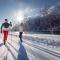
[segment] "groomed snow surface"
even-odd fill
[[[0,34],[0,60],[60,60],[60,35],[55,35],[41,34],[25,34],[24,32],[23,37],[23,42],[21,43],[18,36],[18,31],[17,33],[13,32],[9,34],[11,35],[8,36],[8,39],[6,45],[3,44],[3,36],[4,35]]]

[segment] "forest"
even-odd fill
[[[58,5],[53,7],[47,8],[45,7],[41,12],[40,10],[40,15],[35,17],[30,17],[24,19],[26,19],[23,23],[23,25],[24,31],[28,31],[37,32],[49,33],[54,34],[60,34],[60,5]],[[16,27],[21,25],[19,24],[18,24],[14,26],[13,29],[14,30],[18,30],[18,27]],[[42,15],[42,16],[41,17],[41,15]]]

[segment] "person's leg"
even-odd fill
[[[24,32],[20,32],[20,39],[22,43],[22,33]]]
[[[4,31],[4,45],[6,43],[8,35],[8,31]]]
[[[4,32],[4,46],[5,44],[6,36],[6,32],[4,30],[3,34]]]
[[[8,37],[8,31],[6,31],[6,41]]]

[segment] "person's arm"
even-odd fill
[[[4,24],[2,24],[1,27],[1,32],[2,34],[2,29]]]
[[[9,25],[12,26],[12,25],[11,21]]]

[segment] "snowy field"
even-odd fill
[[[0,60],[60,60],[60,39],[59,41],[60,37],[59,35],[55,35],[41,34],[27,34],[23,33],[23,41],[22,45],[19,39],[19,35],[18,37],[19,33],[17,32],[10,32],[9,37],[8,35],[8,40],[5,46],[3,44],[3,37],[0,33],[1,37],[0,35],[0,52],[2,50],[1,54],[0,55]]]
[[[27,34],[23,33],[23,41],[25,38],[28,42],[28,40],[33,43],[36,44],[40,45],[46,48],[48,48],[52,50],[57,51],[59,54],[60,52],[60,35],[56,35],[48,34]],[[14,35],[18,37],[19,33],[17,32],[13,32],[12,35]]]
[[[49,47],[47,48],[54,48],[54,49],[55,51],[57,48],[57,50],[60,52],[60,35],[56,35],[48,34],[27,34],[23,33],[23,41],[25,39],[30,41],[31,42],[35,43],[39,45],[43,45],[44,47],[47,46]],[[12,35],[14,35],[18,37],[19,33],[17,32],[13,32]],[[56,49],[55,50],[55,47],[56,47]],[[58,49],[58,48],[59,48],[59,49]]]

